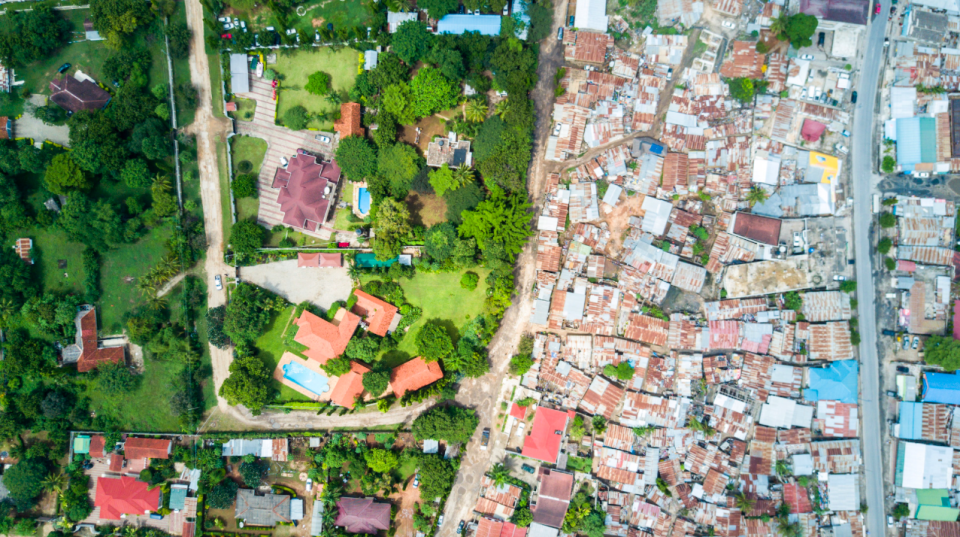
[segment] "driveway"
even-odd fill
[[[336,301],[346,301],[349,297],[353,284],[348,274],[347,268],[297,268],[298,261],[294,259],[241,268],[240,275],[242,280],[264,288],[281,296],[293,303],[298,304],[305,300],[327,310]]]
[[[36,106],[45,106],[47,98],[43,95],[35,94],[29,98],[28,104],[25,108],[22,116],[14,121],[14,133],[17,138],[32,138],[35,142],[48,141],[67,147],[69,143],[69,128],[65,125],[60,126],[48,125],[35,117],[33,111]]]

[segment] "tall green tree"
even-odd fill
[[[424,23],[416,21],[406,21],[399,25],[396,30],[391,39],[391,45],[393,52],[409,66],[413,65],[431,49],[434,37],[432,33],[428,32],[426,25]]]
[[[423,164],[422,159],[412,146],[402,143],[397,143],[389,146],[382,147],[379,152],[377,164],[378,174],[389,183],[391,196],[402,199],[408,194],[411,183]]]
[[[463,237],[471,237],[476,239],[478,247],[483,250],[496,243],[501,245],[506,253],[513,255],[520,253],[526,240],[532,233],[530,226],[531,214],[527,211],[532,205],[527,201],[524,193],[518,192],[508,195],[498,188],[494,188],[490,198],[480,203],[475,210],[465,212],[458,232]]]
[[[373,249],[377,259],[383,261],[389,260],[399,255],[404,241],[407,237],[411,229],[409,221],[410,215],[407,207],[403,202],[387,198],[382,201],[377,209],[377,213],[375,225],[376,233]]]
[[[120,50],[126,44],[126,39],[134,33],[137,28],[152,21],[153,15],[150,9],[150,4],[136,0],[91,0],[90,5],[94,28],[104,36],[109,47],[115,50]]]
[[[438,323],[433,321],[428,321],[420,330],[417,335],[416,340],[419,354],[425,362],[435,362],[447,356],[454,351],[453,343],[445,327]]]
[[[457,103],[460,93],[459,86],[452,83],[437,69],[430,67],[425,67],[420,69],[410,83],[410,89],[415,115],[420,118],[429,116],[436,112],[454,107]]]
[[[230,242],[230,246],[235,253],[239,255],[244,255],[251,254],[262,247],[265,231],[263,227],[251,220],[242,220],[235,223],[231,229]]]
[[[427,11],[428,15],[431,19],[440,19],[445,15],[451,13],[457,9],[458,4],[458,0],[419,0],[417,4],[419,8]]]
[[[44,178],[44,183],[47,189],[56,194],[63,195],[74,190],[88,190],[92,185],[86,175],[76,162],[65,152],[54,157],[45,171]]]
[[[0,59],[9,66],[25,66],[37,60],[53,56],[56,51],[64,45],[70,31],[70,23],[56,11],[49,6],[40,5],[31,10],[10,11],[0,19]]]
[[[254,415],[259,415],[264,405],[270,400],[272,393],[270,386],[271,377],[270,372],[259,357],[251,356],[241,356],[236,357],[229,366],[230,375],[222,384],[219,393],[230,405],[242,405],[249,409]]]
[[[471,438],[479,424],[479,418],[474,410],[456,406],[445,406],[441,407],[434,407],[417,417],[414,421],[412,427],[412,432],[415,438],[419,440],[431,439],[438,440],[445,440],[449,442],[467,442]]]
[[[342,138],[336,152],[335,158],[346,178],[353,182],[361,182],[376,172],[377,159],[375,149],[365,138],[357,136]]]

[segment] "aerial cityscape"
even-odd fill
[[[0,4],[0,278],[0,535],[32,537],[345,537],[871,537],[960,537],[960,103],[960,0],[267,0],[7,0]]]

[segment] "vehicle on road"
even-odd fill
[[[482,433],[481,449],[486,450],[488,446],[490,438],[490,428],[485,428]]]
[[[851,134],[849,130],[843,130],[842,133],[843,136],[846,137],[850,137],[851,135]]]
[[[723,21],[722,24],[723,28],[734,29],[736,26],[733,22],[729,21]]]
[[[57,73],[62,73],[69,69],[72,65],[71,63],[65,63],[58,69]]]
[[[881,11],[881,3],[878,2],[875,6],[875,14],[879,14]]]
[[[521,468],[525,472],[532,474],[535,472],[535,469],[531,466],[524,464],[523,464]]]
[[[851,94],[851,103],[856,104],[857,102],[858,95],[856,91],[853,91]]]
[[[920,341],[920,340],[919,336],[914,336],[912,345],[911,346],[912,349],[917,349],[919,345]]]
[[[909,372],[909,368],[905,366],[897,366],[895,370],[899,373],[908,374]]]
[[[214,281],[216,290],[220,291],[223,290],[222,279],[220,275],[218,274],[219,275],[215,275]]]
[[[557,38],[558,40],[562,40],[563,38],[563,27],[559,27],[561,28],[558,28]]]
[[[461,520],[457,528],[456,532],[458,535],[462,533],[464,529],[465,523],[465,521]]]
[[[800,57],[801,60],[814,60],[814,56],[810,54],[805,54]]]

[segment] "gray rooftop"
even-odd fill
[[[252,526],[274,526],[279,522],[292,522],[290,497],[272,494],[258,495],[251,489],[239,489],[237,497],[235,517],[245,521],[245,525]]]

